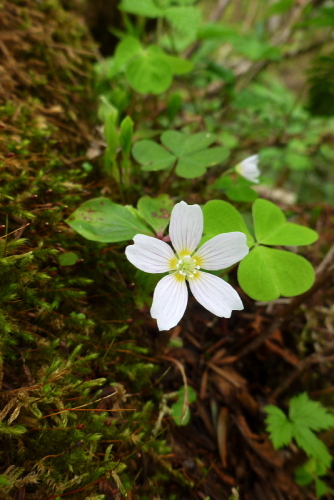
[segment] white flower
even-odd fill
[[[159,330],[168,330],[176,325],[182,317],[186,308],[188,299],[187,280],[193,294],[199,303],[214,314],[220,317],[230,317],[232,310],[243,310],[243,305],[237,292],[224,280],[214,275],[199,270],[218,270],[227,268],[239,261],[246,256],[249,250],[246,243],[246,235],[241,232],[234,232],[217,235],[205,243],[196,251],[202,236],[203,228],[203,213],[199,205],[189,205],[182,201],[174,206],[171,216],[170,225],[170,238],[176,253],[172,249],[168,244],[155,238],[140,234],[134,237],[134,245],[127,246],[125,252],[128,259],[131,263],[141,270],[150,273],[170,273],[159,281],[155,289],[151,311],[151,316],[157,320]]]
[[[259,160],[258,155],[252,155],[244,160],[235,167],[236,172],[243,177],[251,182],[255,183],[259,183],[260,169],[259,171],[258,164]]]

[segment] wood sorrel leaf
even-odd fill
[[[247,294],[255,300],[264,301],[269,301],[277,299],[281,295],[288,297],[299,295],[309,289],[312,285],[314,281],[314,270],[312,266],[307,260],[300,256],[287,251],[274,249],[263,246],[256,246],[241,262],[238,269],[238,280],[240,285]]]
[[[143,50],[137,54],[137,56],[130,61],[126,68],[126,77],[130,85],[138,92],[144,94],[160,94],[167,90],[171,85],[173,78],[172,70],[170,65],[163,56],[157,54],[153,45],[146,50]]]
[[[205,204],[203,208],[204,220],[204,235],[209,237],[205,239],[208,239],[221,233],[227,233],[237,231],[243,232],[247,237],[248,246],[250,247],[254,244],[254,240],[247,227],[244,220],[241,215],[230,203],[219,200],[212,200]]]
[[[113,202],[106,198],[96,198],[83,203],[66,221],[71,227],[81,235],[90,240],[107,243],[124,241],[132,239],[138,233],[152,236],[153,232],[137,218],[126,208]]]
[[[176,172],[180,177],[189,178],[195,178],[205,174],[206,172],[206,168],[222,163],[228,158],[229,152],[223,147],[217,147],[213,148],[207,149],[182,156],[177,163]]]
[[[116,48],[115,53],[114,61],[116,67],[119,71],[125,68],[126,64],[142,50],[141,44],[137,38],[131,36],[127,36],[122,40],[119,43]]]
[[[145,196],[139,199],[137,207],[140,215],[154,230],[157,234],[162,235],[169,223],[171,213],[174,203],[172,199],[166,194],[163,194],[155,198],[151,198],[150,196]]]
[[[286,222],[286,218],[280,208],[275,205],[275,204],[263,199],[257,199],[253,205],[253,214],[255,234],[258,242],[267,245],[306,245],[312,243],[317,240],[318,235],[315,231],[300,225]]]
[[[192,71],[194,64],[192,61],[184,59],[180,57],[173,56],[166,54],[164,54],[164,58],[169,64],[174,75],[183,75],[188,73]]]
[[[176,157],[170,153],[165,149],[161,146],[150,140],[143,140],[135,143],[135,144],[132,150],[132,153],[135,159],[138,163],[142,164],[142,170],[147,171],[156,171],[165,169],[172,166],[176,162]]]
[[[240,202],[251,202],[257,199],[258,195],[258,193],[254,190],[247,186],[237,185],[231,187],[227,189],[225,194],[230,200]]]
[[[177,156],[181,157],[187,155],[203,150],[207,148],[215,142],[217,138],[216,135],[210,133],[202,132],[194,134],[195,135],[188,136],[181,132],[171,130],[164,132],[161,136],[161,142],[172,152]]]
[[[215,135],[208,133],[200,133],[188,136],[183,133],[175,131],[166,131],[161,136],[161,141],[164,146],[170,150],[173,154],[169,153],[165,149],[151,141],[140,141],[136,143],[133,149],[133,154],[136,160],[143,165],[142,170],[159,170],[171,166],[177,159],[176,172],[179,176],[186,178],[195,178],[205,174],[206,168],[224,162],[227,158],[229,154],[229,150],[223,147],[208,148],[216,139]]]

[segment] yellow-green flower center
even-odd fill
[[[190,279],[196,277],[196,273],[197,274],[200,267],[196,258],[192,257],[189,255],[183,255],[178,261],[177,266],[176,264],[176,269],[179,274],[183,276],[187,279]]]

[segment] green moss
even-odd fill
[[[1,3],[1,14],[8,10],[12,15],[6,27],[15,31],[17,39],[7,47],[24,72],[25,81],[19,85],[14,71],[9,76],[10,96],[0,105],[0,118],[5,125],[1,130],[0,226],[9,226],[0,235],[0,426],[1,454],[0,498],[12,498],[19,490],[30,500],[65,494],[68,499],[86,498],[103,499],[106,493],[132,490],[132,499],[153,498],[172,484],[190,486],[160,457],[171,452],[161,435],[154,437],[152,432],[158,415],[160,394],[158,389],[151,390],[159,367],[150,358],[149,350],[143,345],[141,332],[131,324],[132,294],[124,280],[128,268],[122,248],[110,248],[84,240],[63,223],[69,213],[87,198],[98,194],[102,181],[99,165],[87,170],[83,164],[94,126],[96,105],[91,98],[91,73],[93,46],[82,23],[61,8],[57,1],[40,2],[21,0]],[[80,262],[64,266],[58,257],[65,252],[76,253]],[[46,39],[36,40],[30,37],[33,30],[46,34],[43,26],[48,26]],[[20,37],[24,38],[24,51],[18,49]]]

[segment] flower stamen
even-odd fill
[[[188,254],[184,255],[183,256],[181,252],[181,257],[178,261],[177,265],[176,266],[176,271],[187,279],[191,279],[195,277],[195,274],[199,272],[198,271],[200,268],[196,259],[192,257]]]

